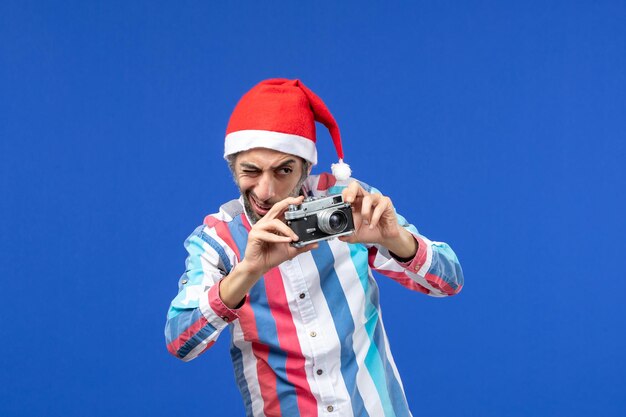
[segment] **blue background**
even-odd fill
[[[342,129],[346,158],[355,176],[383,190],[425,236],[447,242],[458,252],[467,282],[459,297],[433,300],[379,276],[383,311],[391,344],[414,416],[626,416],[625,205],[622,196],[626,180],[626,2],[618,1],[325,2],[250,2],[2,1],[0,11],[0,416],[238,416],[244,413],[229,360],[227,337],[194,362],[182,363],[167,354],[163,334],[165,314],[184,266],[183,240],[205,216],[237,193],[221,155],[226,122],[239,97],[261,79],[275,77],[300,78],[326,101]],[[327,131],[318,127],[320,162],[315,172],[328,169],[336,159]]]

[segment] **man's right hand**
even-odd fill
[[[252,228],[249,233],[244,258],[242,262],[250,273],[259,277],[266,273],[270,269],[279,265],[285,261],[293,258],[301,253],[311,250],[318,245],[312,244],[297,249],[290,244],[298,240],[298,236],[282,221],[285,212],[291,204],[301,204],[304,199],[303,195],[298,197],[289,197],[275,204]]]
[[[300,254],[319,247],[317,243],[310,244],[300,248],[293,247],[289,244],[298,240],[298,236],[282,221],[285,212],[290,204],[302,204],[304,196],[287,198],[275,204],[250,230],[243,260],[233,268],[230,274],[223,279],[220,288],[220,298],[228,307],[233,308],[238,305],[252,287],[267,271]]]

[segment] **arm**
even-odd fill
[[[370,267],[380,273],[393,279],[409,289],[419,291],[432,296],[439,297],[451,296],[459,293],[463,287],[464,279],[462,270],[456,254],[446,243],[432,241],[422,235],[400,215],[396,214],[398,218],[398,223],[405,231],[409,232],[418,245],[417,253],[410,259],[398,259],[394,252],[381,245],[374,245],[369,248],[369,263]]]
[[[267,271],[300,254],[318,247],[318,244],[310,244],[300,248],[291,247],[290,243],[298,240],[298,236],[280,219],[284,217],[284,213],[290,204],[301,204],[303,197],[289,197],[275,204],[250,230],[243,259],[233,270],[230,274],[223,279],[220,289],[221,299],[225,305],[233,308],[242,304],[250,289]]]
[[[249,234],[243,261],[237,263],[237,257],[210,227],[200,227],[185,241],[185,246],[189,253],[186,271],[181,278],[179,285],[179,294],[172,302],[168,314],[165,332],[167,346],[170,353],[186,362],[193,359],[213,345],[221,332],[227,325],[238,318],[238,308],[242,306],[250,289],[268,270],[293,257],[317,247],[315,243],[301,248],[293,248],[289,243],[298,239],[297,235],[279,219],[290,204],[296,204],[302,202],[302,197],[288,198],[275,204],[269,212],[253,226]]]
[[[431,241],[418,233],[414,226],[410,225],[403,217],[397,214],[389,197],[385,197],[377,190],[366,185],[353,181],[342,192],[344,200],[352,204],[355,227],[355,234],[339,239],[352,243],[365,243],[369,248],[369,263],[372,268],[385,275],[390,277],[408,288],[434,296],[447,296],[457,294],[463,286],[463,275],[458,259],[450,247],[444,243]]]
[[[185,242],[185,247],[188,252],[186,263],[186,270],[179,282],[179,292],[172,302],[167,315],[165,334],[168,351],[177,358],[186,361],[192,360],[214,344],[221,332],[232,318],[236,317],[236,313],[224,305],[219,296],[219,282],[230,270],[235,262],[235,256],[217,236],[211,228],[204,226],[199,226]]]

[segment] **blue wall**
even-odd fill
[[[164,316],[184,267],[183,240],[205,216],[237,193],[221,155],[226,122],[239,96],[261,79],[272,77],[300,78],[326,101],[342,128],[346,158],[356,176],[390,194],[397,208],[429,238],[448,242],[458,253],[467,281],[460,296],[441,300],[413,293],[380,276],[381,300],[391,344],[415,416],[626,416],[626,327],[625,206],[622,195],[626,182],[626,3],[618,1],[432,2],[244,2],[49,2],[3,1],[0,5],[0,329],[0,416],[238,416],[244,413],[229,361],[227,337],[197,360],[186,364],[169,357],[163,341]],[[319,127],[320,172],[335,160],[327,131]]]

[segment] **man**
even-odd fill
[[[179,293],[170,306],[165,332],[169,352],[185,361],[193,359],[210,347],[228,325],[231,332],[231,357],[247,416],[411,416],[401,382],[390,351],[380,314],[377,285],[372,274],[373,269],[407,287],[436,297],[457,294],[463,286],[462,272],[454,252],[445,244],[428,240],[396,213],[390,199],[366,184],[350,179],[349,169],[344,162],[338,126],[321,99],[297,80],[274,79],[263,81],[242,97],[231,117],[227,130],[225,154],[241,196],[221,207],[219,213],[208,216],[184,243],[189,253],[186,270],[179,283]],[[301,204],[305,196],[322,197],[339,193],[352,205],[355,228],[354,234],[297,248],[290,244],[299,238],[285,223],[284,214],[290,204]],[[315,120],[329,128],[340,162],[333,165],[333,174],[309,175],[311,167],[317,162],[315,143]]]

